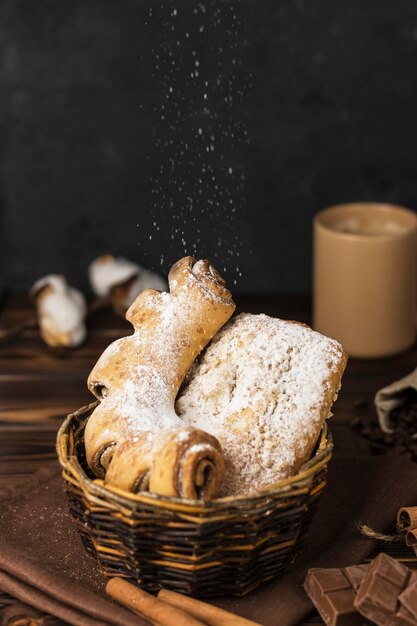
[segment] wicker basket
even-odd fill
[[[132,494],[109,487],[104,487],[102,481],[95,480],[85,461],[83,433],[87,419],[98,404],[94,403],[68,416],[59,431],[57,442],[58,455],[62,466],[71,513],[75,520],[86,548],[99,563],[106,576],[122,576],[151,591],[164,587],[195,596],[242,595],[276,576],[294,556],[306,532],[319,497],[325,485],[327,463],[331,456],[332,448],[331,437],[325,426],[312,459],[304,465],[297,475],[248,497],[226,497],[207,502],[160,496],[149,493]]]

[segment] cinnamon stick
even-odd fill
[[[106,585],[106,592],[114,599],[135,613],[160,626],[207,626],[205,623],[197,619],[182,609],[167,603],[160,599],[155,597],[136,586],[120,578],[111,578]]]
[[[261,626],[260,624],[234,614],[210,604],[195,599],[181,594],[164,589],[161,589],[158,594],[158,598],[175,607],[181,607],[194,617],[203,621],[209,626]]]
[[[404,507],[400,508],[397,517],[397,528],[400,530],[409,531],[413,529],[417,528],[417,506],[412,507]]]
[[[406,539],[406,545],[412,547],[416,547],[417,545],[417,528],[413,528],[408,531],[407,530]]]

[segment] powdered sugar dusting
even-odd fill
[[[31,290],[31,294],[35,297],[42,336],[49,345],[55,345],[76,346],[83,342],[86,336],[85,318],[87,313],[87,308],[84,296],[80,291],[68,285],[64,276],[50,274],[36,281]]]
[[[126,380],[106,398],[106,409],[109,413],[114,412],[122,423],[122,428],[126,441],[136,442],[140,434],[146,432],[152,433],[156,437],[163,431],[182,428],[184,424],[174,411],[172,396],[168,387],[157,371],[154,368],[138,365],[130,373],[130,377]]]
[[[217,437],[223,448],[226,465],[225,494],[246,493],[294,473],[308,457],[321,429],[324,407],[328,416],[334,389],[331,376],[339,371],[344,358],[340,344],[301,325],[261,315],[242,314],[231,321],[218,334],[207,349],[199,364],[192,373],[191,379],[177,401],[177,410],[184,421]],[[330,400],[323,408],[326,393]]]
[[[181,429],[185,424],[177,415],[174,407],[176,395],[192,361],[235,308],[229,293],[207,261],[200,261],[192,265],[192,259],[185,258],[176,264],[169,276],[171,293],[149,291],[143,292],[127,311],[127,319],[132,322],[135,331],[132,335],[118,340],[106,349],[89,376],[88,386],[103,401],[93,412],[86,429],[86,446],[91,459],[108,442],[124,443],[129,444],[146,431],[156,437],[163,431]]]
[[[209,453],[213,450],[213,446],[208,443],[203,442],[205,443],[197,443],[192,445],[187,448],[187,454],[192,455],[196,455],[202,453]]]
[[[140,275],[141,269],[139,265],[122,257],[116,258],[110,255],[107,255],[96,258],[89,266],[89,276],[91,284],[96,295],[103,297],[108,296],[112,287]]]

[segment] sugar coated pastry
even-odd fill
[[[140,293],[146,289],[167,290],[167,283],[157,274],[142,267],[136,263],[122,257],[115,257],[112,255],[102,255],[94,260],[89,267],[89,274],[90,280],[94,293],[100,297],[109,297],[115,309],[120,313],[124,314],[129,307]]]
[[[85,318],[87,313],[87,309],[84,297],[81,292],[67,284],[64,276],[52,274],[44,277],[35,282],[30,293],[36,305],[41,336],[50,347],[75,347],[81,344],[86,336]]]
[[[148,431],[124,441],[117,446],[106,475],[106,482],[128,491],[149,491],[167,496],[177,496],[195,499],[210,499],[218,494],[224,478],[224,462],[221,447],[216,438],[209,434],[200,430],[178,424],[178,427]]]
[[[169,274],[169,294],[148,290],[141,293],[125,315],[134,327],[134,333],[113,343],[106,349],[89,376],[88,387],[101,401],[88,421],[85,432],[86,459],[97,476],[116,487],[136,491],[148,483],[150,489],[169,495],[180,495],[191,490],[183,486],[195,480],[196,495],[203,496],[215,495],[223,476],[223,462],[219,444],[210,433],[195,432],[194,426],[184,431],[185,424],[177,415],[174,407],[176,395],[186,374],[196,357],[233,313],[235,306],[222,278],[208,261],[197,261],[191,257],[185,257],[173,266]],[[171,473],[156,478],[154,459],[160,454],[164,455]],[[198,455],[186,456],[185,449],[199,446]]]
[[[115,257],[109,254],[98,257],[91,262],[89,266],[89,277],[92,288],[95,294],[101,297],[109,296],[112,286],[125,283],[138,276],[140,272],[139,265],[129,260],[122,257]]]
[[[262,315],[241,314],[233,319],[216,335],[199,362],[190,373],[188,383],[182,391],[176,405],[178,414],[188,424],[208,432],[215,436],[221,444],[225,456],[226,473],[222,495],[235,495],[249,492],[295,474],[310,457],[324,422],[330,415],[330,410],[338,392],[347,357],[339,343],[312,330],[307,326]]]

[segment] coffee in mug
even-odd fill
[[[395,205],[367,202],[338,205],[319,212],[314,220],[313,327],[318,331],[340,341],[351,356],[367,358],[389,356],[407,349],[414,343],[417,331],[417,215],[411,210]]]

